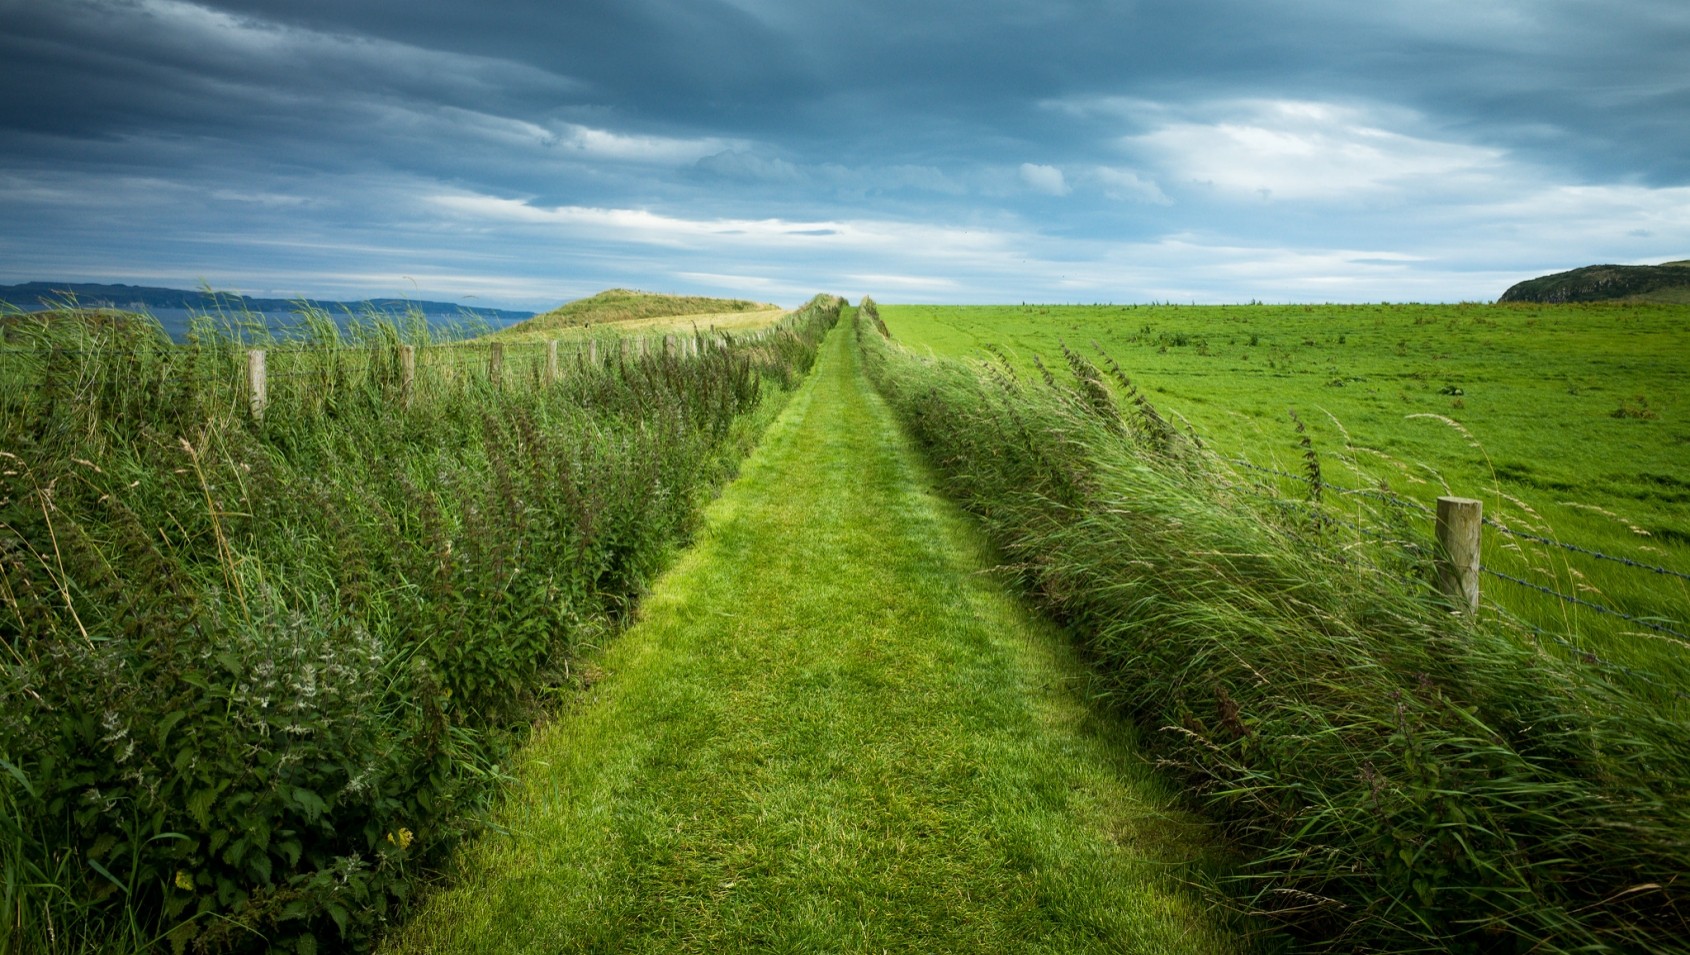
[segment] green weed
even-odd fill
[[[139,950],[163,942],[190,951],[361,949],[402,909],[420,880],[468,830],[504,765],[580,646],[604,640],[694,523],[700,502],[736,467],[784,390],[808,369],[839,302],[820,297],[766,336],[698,339],[696,357],[604,350],[595,363],[575,355],[547,385],[543,349],[510,348],[496,377],[484,346],[431,341],[423,325],[368,324],[344,334],[324,316],[309,316],[300,338],[280,342],[238,322],[202,321],[184,347],[144,323],[9,319],[0,332],[0,746],[1,953]],[[269,350],[270,400],[261,418],[248,413],[242,349],[258,342]],[[414,380],[404,379],[400,345],[418,347]]]

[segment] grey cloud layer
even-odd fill
[[[0,241],[5,278],[109,277],[129,255],[133,273],[259,274],[223,240],[260,232],[308,250],[267,261],[346,281],[406,268],[406,248],[444,274],[503,269],[515,287],[606,267],[586,236],[543,231],[518,249],[494,225],[439,215],[438,195],[517,199],[536,209],[652,209],[671,217],[936,223],[1021,237],[1029,271],[1091,255],[1093,281],[1107,280],[1110,242],[1159,248],[1360,250],[1351,256],[1265,254],[1278,263],[1361,262],[1380,283],[1410,267],[1375,264],[1460,257],[1439,232],[1503,215],[1528,232],[1544,208],[1590,219],[1623,214],[1629,224],[1587,254],[1646,255],[1683,237],[1683,229],[1644,213],[1652,201],[1671,214],[1690,180],[1690,8],[1679,0],[1427,2],[1384,6],[1329,0],[1273,5],[1242,1],[984,0],[966,6],[922,0],[604,0],[402,3],[397,0],[0,0],[0,215],[26,228]],[[781,268],[796,289],[806,259],[768,253],[669,262],[621,251],[615,267],[654,275],[740,275]],[[1530,257],[1501,224],[1483,249],[1497,269]],[[896,278],[866,250],[831,274]],[[81,218],[90,206],[105,210],[107,234]],[[551,262],[524,260],[538,240]]]

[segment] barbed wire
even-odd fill
[[[1316,505],[1286,500],[1264,491],[1254,491],[1246,485],[1240,488],[1284,510],[1292,510],[1305,514],[1320,522],[1346,527],[1383,544],[1394,545],[1411,554],[1424,555],[1424,550],[1415,543],[1328,513]],[[1690,640],[1689,635],[1649,619],[1624,613],[1594,602],[1487,567],[1481,567],[1484,573],[1531,590],[1680,639]],[[1623,559],[1616,559],[1640,568],[1682,577],[1670,570]],[[1256,469],[1298,479],[1302,476],[1239,462]],[[1559,542],[1516,533],[1516,536],[1524,536],[1554,544]],[[1598,556],[1599,552],[1573,547],[1579,551]],[[1506,532],[1510,529],[1493,524]]]
[[[1532,541],[1664,576],[1690,581],[1689,574],[1626,557],[1607,554],[1596,550],[1514,529],[1489,516],[1484,516],[1482,523],[1512,537]],[[1390,503],[1411,508],[1426,514],[1435,514],[1435,510],[1415,501],[1372,489],[1346,487],[1322,482],[1321,487],[1342,494],[1372,496]],[[1244,459],[1228,459],[1233,463],[1249,469],[1286,478],[1306,484],[1308,479],[1306,475],[1263,466]]]
[[[1580,659],[1591,664],[1620,673],[1661,690],[1671,693],[1679,699],[1690,700],[1690,695],[1679,689],[1662,683],[1650,674],[1602,658],[1592,650],[1574,644],[1558,634],[1524,620],[1493,601],[1485,601],[1484,606],[1501,618],[1538,636],[1547,638],[1558,645],[1579,655]]]
[[[1595,550],[1526,532],[1516,530],[1489,517],[1485,517],[1481,521],[1487,526],[1492,527],[1510,536],[1560,548],[1595,558],[1619,563],[1626,566],[1680,579],[1690,581],[1690,575],[1659,566],[1649,564],[1620,556],[1609,555]]]
[[[1690,641],[1690,635],[1653,622],[1647,618],[1635,617],[1573,595],[1566,594],[1544,586],[1486,567],[1481,567],[1482,572],[1517,585],[1540,592],[1603,614],[1614,616],[1665,634],[1685,640]]]
[[[1434,513],[1433,509],[1418,502],[1379,490],[1364,488],[1352,488],[1327,482],[1322,480],[1319,487],[1344,495],[1371,497],[1395,505],[1409,508],[1428,514]],[[1290,472],[1257,464],[1241,458],[1228,459],[1228,461],[1251,470],[1274,475],[1307,484],[1309,480],[1309,475]]]

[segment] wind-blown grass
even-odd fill
[[[999,582],[982,577],[991,554],[964,516],[933,492],[928,473],[864,377],[847,328],[825,341],[821,360],[729,488],[710,507],[694,546],[654,584],[635,627],[585,663],[597,675],[589,694],[534,736],[492,827],[386,949],[396,953],[739,952],[1230,953],[1241,943],[1184,883],[1214,847],[1135,749],[1133,732],[1085,701],[1083,668],[1057,629],[1040,623]]]
[[[839,301],[820,297],[764,338],[700,340],[696,355],[602,353],[597,365],[573,358],[552,386],[514,367],[494,382],[481,356],[425,348],[413,387],[402,386],[398,348],[407,331],[381,324],[348,341],[329,323],[315,339],[273,344],[271,401],[261,420],[246,414],[239,337],[203,330],[184,348],[145,326],[18,322],[6,327],[0,411],[0,903],[0,953],[136,950],[168,942],[194,951],[360,949],[402,908],[418,878],[468,829],[508,753],[555,688],[567,685],[575,651],[606,639],[694,520],[700,501],[734,469],[778,403],[765,399],[794,385],[837,316]]]
[[[884,306],[891,333],[910,349],[963,358],[997,349],[1022,376],[1036,376],[1033,355],[1058,356],[1063,341],[1090,356],[1118,362],[1164,418],[1189,424],[1217,454],[1290,475],[1242,467],[1239,477],[1300,506],[1307,453],[1314,451],[1327,488],[1322,511],[1329,517],[1367,524],[1381,493],[1430,508],[1441,494],[1481,499],[1486,518],[1513,530],[1671,571],[1664,575],[1488,527],[1483,536],[1483,565],[1489,569],[1684,634],[1690,628],[1690,471],[1690,415],[1682,367],[1690,312],[1681,306],[1607,303],[1464,305],[1005,306]],[[1487,574],[1481,583],[1488,601],[1571,644],[1566,649],[1653,674],[1680,691],[1690,689],[1690,648],[1661,630]],[[1059,360],[1050,371],[1063,382],[1075,379]],[[1419,536],[1429,539],[1432,521],[1426,517]]]
[[[1284,919],[1315,948],[1380,951],[1686,951],[1683,876],[1690,868],[1690,746],[1682,721],[1627,674],[1548,652],[1518,630],[1453,614],[1421,583],[1429,569],[1387,513],[1366,535],[1320,519],[1318,498],[1288,512],[1262,503],[1224,462],[1166,419],[1129,383],[1068,352],[1068,373],[1029,381],[1010,366],[921,358],[886,339],[866,302],[857,322],[870,374],[945,475],[946,487],[981,519],[1029,595],[1080,634],[1104,695],[1152,732],[1165,763],[1185,773],[1207,811],[1225,821],[1249,860],[1229,887],[1241,905]]]

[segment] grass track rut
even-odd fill
[[[848,315],[825,343],[816,368],[709,514],[698,541],[655,586],[634,626],[593,660],[603,679],[533,739],[497,820],[510,834],[487,836],[461,854],[453,877],[386,946],[392,952],[1226,952],[1240,946],[1180,881],[1205,852],[1201,827],[1176,809],[1131,747],[1130,733],[1082,703],[1083,673],[1059,634],[1035,621],[987,574],[991,556],[961,514],[934,493],[927,473],[860,371]]]

